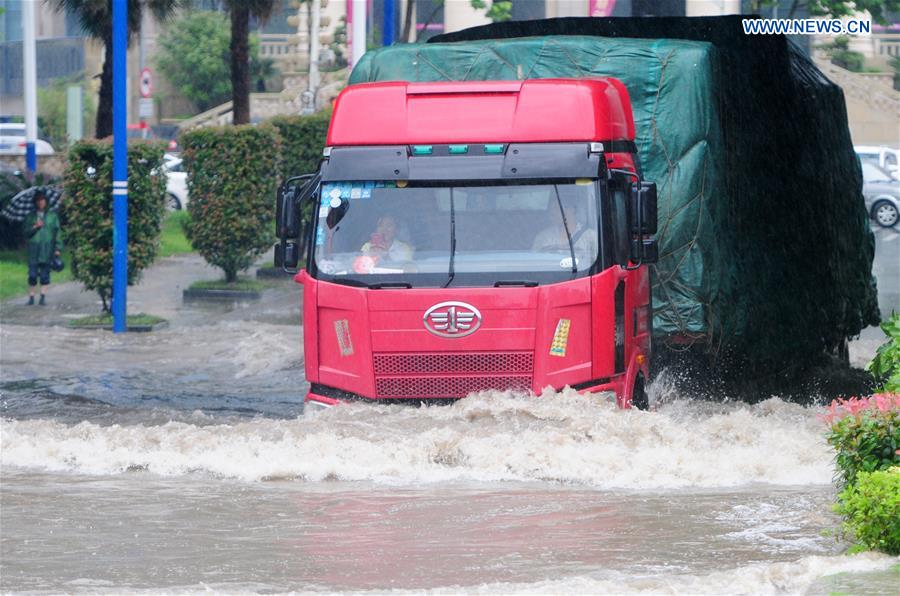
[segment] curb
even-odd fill
[[[168,327],[168,321],[161,321],[150,325],[127,325],[126,330],[128,332],[139,332],[139,333],[156,331]],[[78,325],[78,326],[69,324],[67,328],[78,330],[95,330],[99,329],[112,331],[112,325],[97,324],[95,325]]]
[[[285,279],[292,278],[294,274],[287,272],[280,268],[276,267],[259,267],[256,272],[256,277],[266,279]]]
[[[185,289],[183,292],[183,300],[187,301],[200,300],[227,300],[231,301],[254,300],[259,300],[261,297],[261,292],[253,290],[229,290],[207,289]]]

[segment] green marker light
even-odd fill
[[[413,155],[430,155],[433,151],[433,147],[430,145],[416,145],[412,147],[412,151]]]
[[[449,152],[451,155],[458,154],[466,154],[468,151],[468,145],[449,145]]]
[[[484,144],[484,154],[502,154],[504,148],[503,144]]]

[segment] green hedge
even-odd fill
[[[855,398],[833,401],[824,417],[831,427],[826,439],[836,452],[837,479],[842,490],[833,509],[844,517],[843,534],[855,542],[853,550],[875,549],[895,555],[900,554],[900,393],[882,393],[866,398]]]
[[[854,483],[861,472],[870,472],[900,465],[900,393],[873,394],[870,398],[855,398],[833,401],[825,418],[831,426],[826,439],[836,452],[835,460],[839,483],[842,488]]]
[[[856,483],[845,488],[841,493],[835,511],[844,517],[843,531],[856,543],[852,550],[878,550],[891,555],[900,555],[900,466],[891,469],[859,473]]]
[[[279,180],[281,156],[281,140],[276,128],[268,125],[247,125],[197,129],[182,135],[184,165],[188,173],[189,202],[187,207],[190,217],[184,229],[193,247],[212,265],[223,269],[226,281],[235,282],[238,272],[248,267],[272,245],[275,207],[275,191]]]
[[[873,360],[868,364],[867,369],[873,376],[879,389],[884,392],[900,392],[900,312],[894,312],[889,319],[881,323],[881,328],[889,339],[879,347]]]
[[[314,173],[318,168],[325,142],[331,114],[330,110],[307,116],[276,116],[269,121],[278,131],[282,141],[282,171],[285,177]]]
[[[107,312],[112,292],[113,233],[112,218],[112,146],[111,142],[90,140],[75,143],[68,152],[68,165],[64,176],[65,198],[63,209],[66,223],[64,231],[66,242],[72,256],[72,270],[74,278],[83,283],[86,289],[97,291]],[[141,271],[153,261],[157,253],[160,233],[165,212],[165,192],[166,180],[161,168],[165,146],[158,143],[138,143],[128,146],[129,195],[128,200],[128,285],[139,280]]]

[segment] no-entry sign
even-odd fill
[[[145,68],[141,71],[140,84],[140,93],[143,98],[147,98],[151,97],[152,93],[152,76],[151,72],[149,68]]]

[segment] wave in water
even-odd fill
[[[2,420],[0,463],[5,466],[94,474],[115,474],[140,470],[162,475],[206,474],[249,481],[272,479],[363,480],[394,484],[464,480],[486,481],[511,480],[558,482],[612,489],[707,488],[763,483],[786,485],[828,484],[832,477],[832,459],[814,410],[774,399],[755,405],[713,403],[684,400],[666,404],[654,412],[617,410],[604,395],[586,396],[567,390],[530,398],[495,391],[474,395],[451,406],[418,407],[353,404],[310,413],[293,420],[260,419],[216,425],[169,422],[158,425],[99,425],[92,422],[69,424],[48,420]]]
[[[865,553],[855,556],[808,556],[792,562],[760,563],[702,575],[666,575],[642,577],[623,573],[606,579],[584,576],[526,584],[500,583],[461,587],[450,587],[427,591],[434,595],[464,593],[475,594],[672,594],[721,595],[815,594],[846,593],[847,586],[852,587],[856,578],[843,574],[865,574],[883,572],[881,578],[866,578],[863,583],[868,593],[895,593],[896,573],[887,570],[898,563],[896,558],[874,553]],[[875,586],[884,583],[884,592],[869,591]],[[408,592],[400,590],[391,594],[403,594]]]

